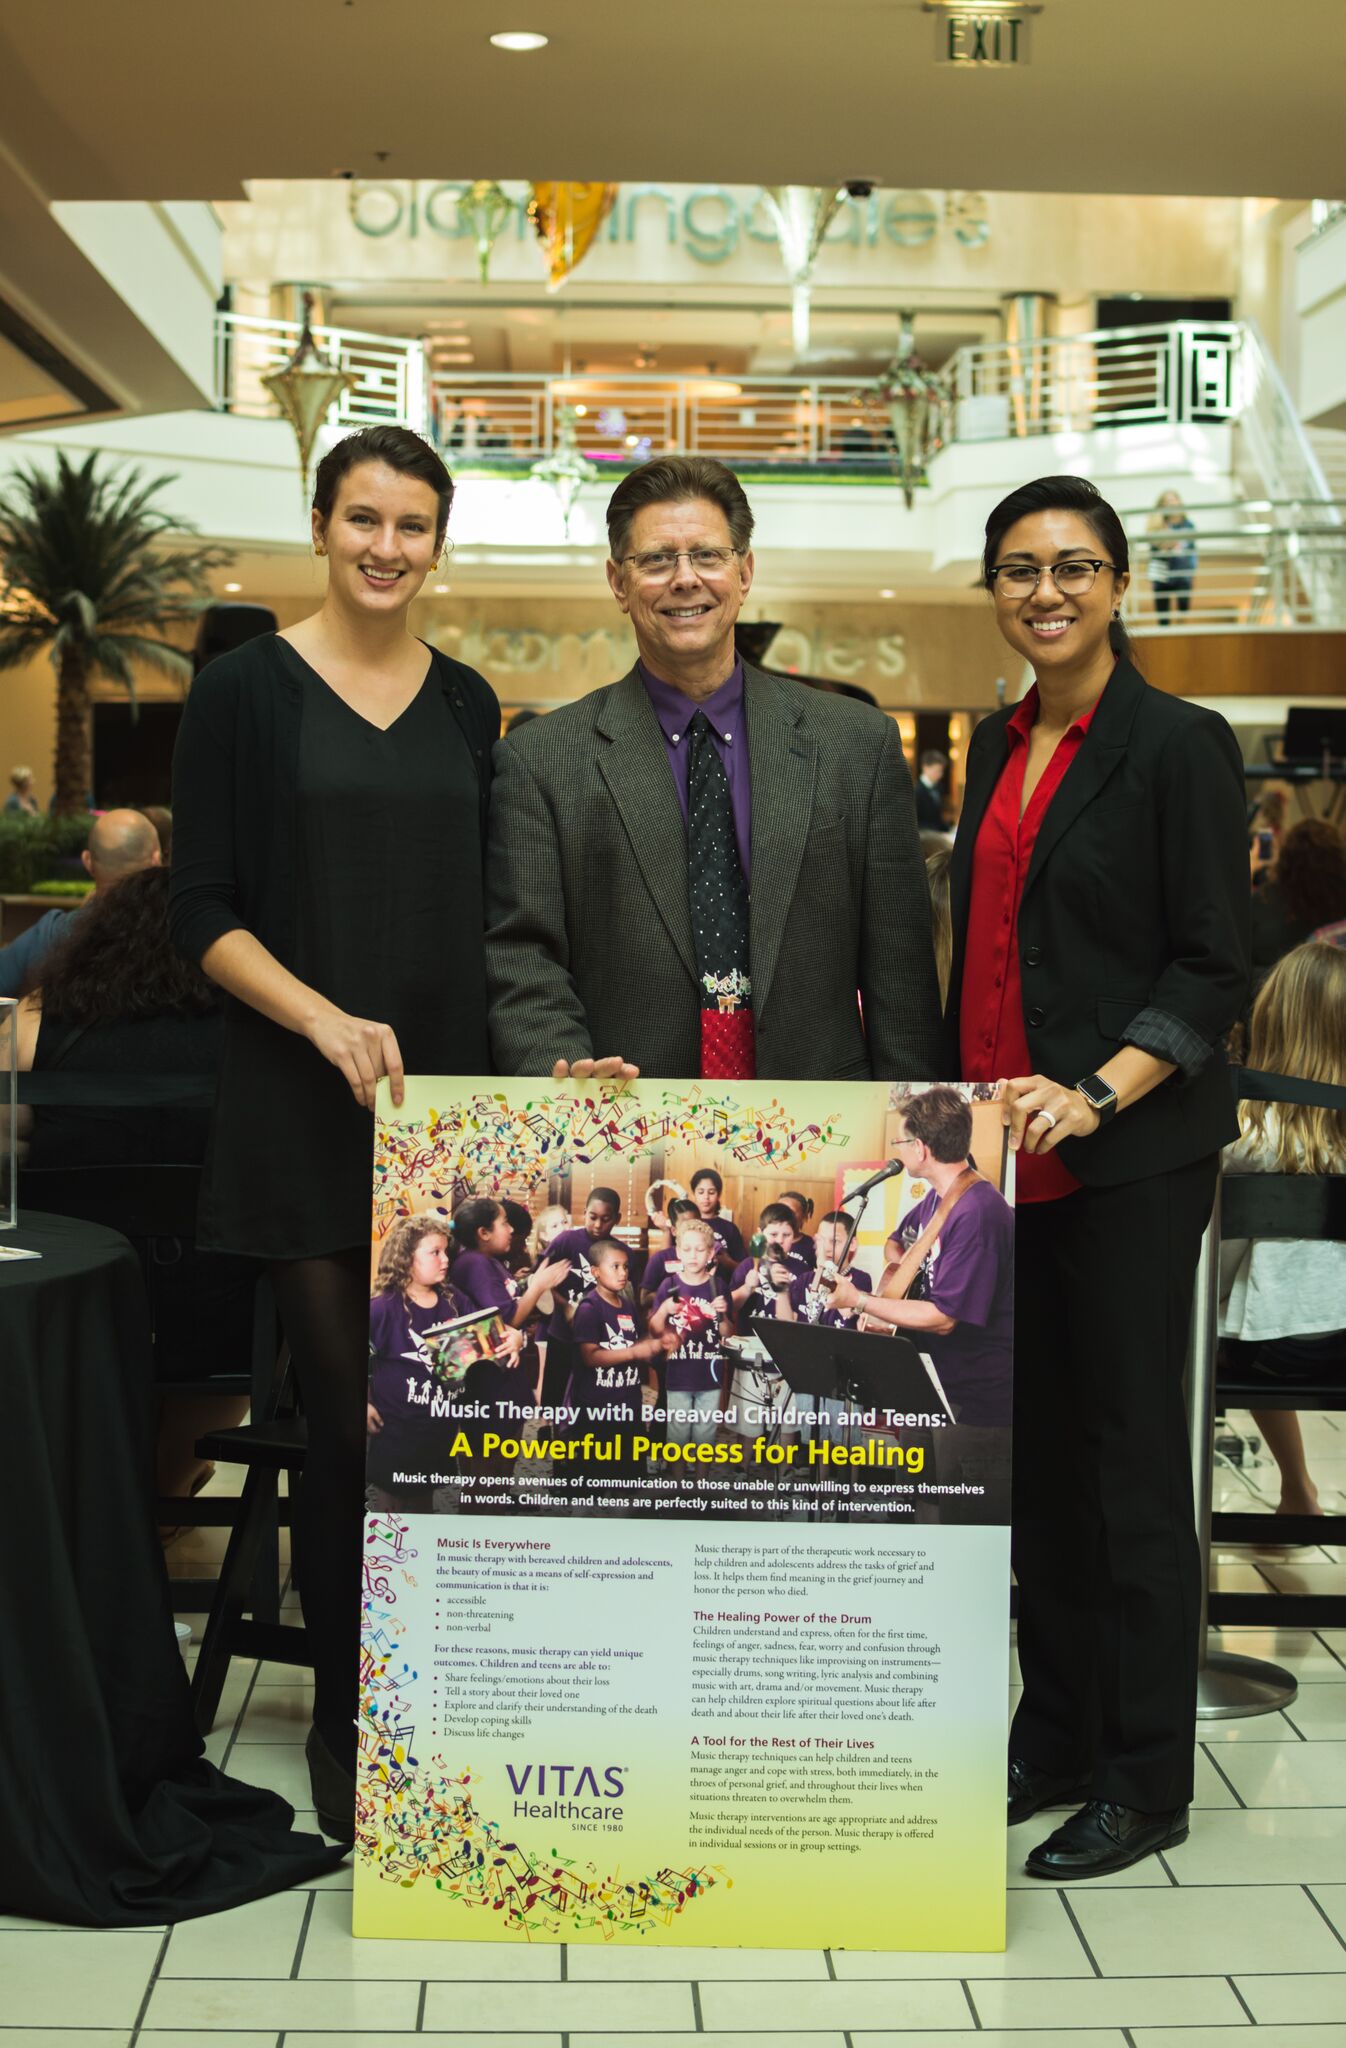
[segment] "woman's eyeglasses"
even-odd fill
[[[1065,596],[1081,596],[1092,588],[1099,571],[1104,568],[1113,569],[1113,564],[1099,559],[1078,558],[1043,567],[1028,563],[1013,562],[999,565],[990,572],[989,582],[998,594],[1020,597],[1028,596],[1036,591],[1043,576],[1050,576],[1058,591]]]

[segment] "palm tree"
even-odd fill
[[[54,472],[34,467],[17,470],[0,500],[0,669],[16,667],[47,650],[58,678],[53,810],[59,815],[84,812],[90,786],[90,685],[100,673],[124,687],[135,709],[135,663],[142,662],[185,683],[192,673],[189,656],[160,635],[195,616],[212,600],[207,575],[231,559],[222,549],[172,546],[166,538],[195,531],[150,503],[174,478],[149,479],[137,468],[100,467],[97,450],[77,464],[58,452]]]

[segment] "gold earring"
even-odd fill
[[[325,556],[326,551],[324,547],[315,543],[313,549],[314,558],[321,558]]]

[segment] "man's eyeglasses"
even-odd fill
[[[686,559],[697,574],[712,577],[727,570],[734,558],[744,551],[732,547],[706,547],[678,551],[656,550],[631,554],[619,559],[634,564],[636,573],[642,580],[655,583],[669,580],[675,574],[679,560]]]
[[[1002,595],[1025,597],[1036,591],[1043,576],[1049,574],[1059,593],[1068,596],[1082,596],[1093,587],[1098,572],[1104,568],[1112,569],[1116,566],[1104,560],[1082,558],[1067,560],[1043,568],[1029,563],[1013,562],[999,565],[990,572],[989,581],[993,590]]]

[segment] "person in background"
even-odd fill
[[[91,901],[141,869],[162,864],[158,833],[141,812],[122,809],[106,812],[93,822],[81,861],[93,884],[92,895],[75,910],[52,909],[0,952],[0,997],[18,995],[39,976],[48,952],[66,934],[72,918],[79,919]]]
[[[671,1444],[713,1443],[717,1429],[716,1414],[726,1376],[725,1340],[732,1334],[731,1311],[716,1271],[716,1241],[710,1225],[698,1219],[681,1222],[677,1234],[678,1272],[667,1275],[656,1296],[649,1320],[650,1334],[661,1339],[670,1329],[679,1340],[667,1360],[665,1375],[666,1441]]]
[[[947,830],[941,788],[944,783],[950,766],[949,757],[940,751],[931,749],[922,753],[919,760],[919,772],[915,787],[916,820],[919,830],[943,833]]]
[[[629,1301],[627,1248],[608,1238],[592,1244],[589,1260],[594,1282],[576,1308],[571,1329],[575,1358],[567,1398],[580,1409],[575,1424],[577,1436],[590,1429],[601,1436],[624,1435],[623,1455],[607,1464],[606,1471],[634,1476],[639,1468],[629,1446],[629,1434],[639,1428],[642,1418],[642,1366],[652,1369],[677,1346],[677,1333],[666,1329],[662,1337],[646,1335],[642,1311]]]
[[[531,1272],[534,1262],[531,1247],[533,1220],[531,1214],[525,1205],[510,1198],[503,1198],[502,1204],[511,1226],[512,1240],[507,1262],[511,1275],[517,1278]]]
[[[566,1270],[551,1285],[554,1307],[546,1329],[547,1359],[542,1381],[542,1403],[554,1407],[563,1401],[574,1363],[569,1324],[575,1308],[594,1282],[587,1255],[593,1243],[610,1236],[621,1215],[620,1195],[612,1188],[596,1187],[590,1190],[581,1224],[561,1230],[552,1241],[547,1253],[548,1262],[564,1261]]]
[[[1346,918],[1346,845],[1338,828],[1322,818],[1300,819],[1285,835],[1276,859],[1252,897],[1251,925],[1254,984],[1258,986],[1276,960],[1295,947],[1308,941],[1319,926]]]
[[[452,1417],[441,1412],[451,1393],[436,1371],[425,1333],[439,1324],[471,1312],[472,1304],[448,1282],[452,1228],[445,1216],[432,1213],[399,1218],[381,1244],[369,1320],[370,1376],[367,1409],[367,1476],[376,1509],[431,1512],[434,1489],[428,1480],[410,1484],[395,1475],[422,1469],[440,1433],[447,1430],[446,1446],[457,1426]]]
[[[1240,1381],[1263,1376],[1270,1386],[1334,1379],[1346,1388],[1346,1243],[1270,1240],[1226,1240],[1221,1247],[1220,1364],[1236,1372]],[[1346,954],[1331,945],[1310,942],[1287,953],[1273,966],[1253,1005],[1248,1054],[1250,1068],[1346,1087]],[[1224,1171],[1346,1175],[1346,1112],[1248,1100],[1239,1105],[1240,1137],[1224,1151]],[[1307,1465],[1298,1414],[1293,1410],[1252,1408],[1253,1417],[1280,1471],[1279,1515],[1311,1516],[1322,1512]]]
[[[690,1185],[691,1196],[702,1219],[710,1225],[717,1242],[719,1264],[736,1265],[745,1256],[742,1234],[734,1223],[720,1213],[724,1179],[714,1168],[702,1167],[693,1174]]]
[[[10,772],[11,789],[4,802],[3,811],[7,814],[35,817],[40,815],[40,807],[34,792],[34,777],[32,769],[25,765],[16,765]]]
[[[941,1000],[947,1000],[952,954],[952,933],[949,874],[953,848],[951,842],[927,854],[926,867],[931,903],[932,935]]]
[[[669,1244],[653,1253],[647,1262],[640,1282],[640,1303],[642,1308],[648,1311],[659,1288],[670,1273],[677,1273],[676,1235],[681,1221],[699,1219],[698,1203],[688,1198],[680,1197],[668,1202],[666,1216]]]
[[[1194,522],[1186,515],[1180,493],[1170,488],[1161,494],[1147,524],[1147,533],[1160,537],[1148,540],[1149,572],[1156,613],[1161,625],[1169,625],[1170,613],[1185,614],[1189,611],[1197,561]]]
[[[500,1402],[529,1406],[535,1398],[535,1377],[523,1367],[528,1328],[544,1292],[557,1288],[571,1270],[567,1259],[547,1259],[525,1280],[512,1277],[508,1263],[515,1234],[504,1205],[491,1197],[470,1197],[459,1205],[452,1218],[456,1253],[449,1274],[454,1287],[474,1309],[496,1309],[505,1325],[507,1341],[499,1357],[472,1365],[464,1383],[464,1396],[468,1401],[496,1406],[495,1426],[506,1425],[511,1433],[517,1433],[518,1418],[498,1412]],[[477,1443],[492,1419],[476,1418],[467,1425],[467,1433]],[[504,1468],[495,1460],[483,1463],[478,1457],[475,1469],[498,1473]]]
[[[169,872],[154,864],[125,877],[115,889],[100,889],[78,917],[65,918],[63,936],[45,956],[39,981],[18,1007],[17,1056],[21,1071],[139,1079],[162,1074],[212,1076],[218,1072],[223,1052],[223,1009],[212,983],[174,950],[168,933]],[[178,1497],[197,1492],[213,1471],[196,1456],[195,1442],[205,1431],[243,1421],[247,1397],[174,1395],[173,1381],[198,1381],[239,1370],[250,1356],[255,1269],[249,1262],[198,1250],[189,1239],[157,1237],[136,1242],[148,1275],[155,1327],[154,1371],[161,1392],[156,1455],[158,1493]],[[27,1137],[26,1165],[37,1170],[200,1163],[205,1157],[210,1118],[207,1109],[69,1107],[20,1109],[20,1134]]]
[[[815,1267],[817,1254],[815,1241],[805,1227],[814,1214],[814,1201],[802,1191],[790,1190],[782,1193],[779,1198],[791,1211],[795,1218],[796,1228],[795,1240],[792,1250],[810,1271]]]
[[[1264,784],[1249,822],[1250,866],[1253,887],[1257,889],[1275,861],[1285,833],[1290,791],[1284,784]]]
[[[761,1253],[744,1257],[734,1270],[728,1285],[740,1332],[747,1335],[753,1317],[773,1319],[780,1315],[796,1280],[807,1280],[811,1269],[796,1249],[796,1223],[794,1210],[783,1201],[766,1204],[759,1215],[759,1232],[764,1244]]]
[[[154,804],[138,806],[141,813],[153,825],[159,840],[162,863],[166,866],[172,866],[172,812],[167,806]]]
[[[1060,1882],[1114,1872],[1187,1835],[1192,1782],[1200,1583],[1182,1381],[1196,1264],[1216,1185],[1220,1147],[1238,1131],[1222,1042],[1247,999],[1249,897],[1243,756],[1219,714],[1148,686],[1129,660],[1119,612],[1130,581],[1127,536],[1114,510],[1084,478],[1049,476],[1014,490],[988,516],[982,574],[1000,634],[1036,676],[1025,698],[978,723],[967,754],[964,806],[950,873],[954,940],[948,1023],[966,1081],[1001,1090],[1002,1111],[1016,1159],[1014,1557],[1025,1690],[1014,1718],[1006,1789],[1010,1824],[1065,1802],[1080,1809],[1027,1857],[1028,1873]]]
[[[296,1566],[314,1675],[313,1725],[305,1746],[314,1805],[325,1832],[353,1840],[359,1611],[366,1425],[372,1115],[380,1081],[394,1109],[404,1102],[404,1073],[479,1075],[490,1071],[483,942],[483,829],[500,708],[483,677],[414,636],[408,614],[443,547],[454,484],[434,449],[404,427],[380,424],[343,437],[324,454],[315,471],[310,538],[329,568],[322,607],[279,633],[265,633],[209,662],[191,685],[174,756],[174,942],[229,994],[225,1054],[199,1218],[202,1242],[267,1260],[306,1415],[309,1444],[293,1522]]]

